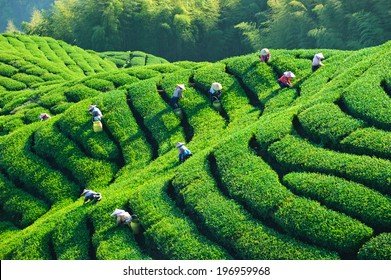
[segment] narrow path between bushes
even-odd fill
[[[194,134],[194,130],[192,126],[190,124],[186,113],[185,110],[182,109],[182,115],[180,118],[181,125],[183,129],[185,135],[185,139],[186,143],[189,143],[193,138]],[[159,94],[166,104],[171,108],[172,108],[171,102],[169,96],[166,92],[162,87],[161,85],[157,85],[157,89]]]
[[[159,145],[157,141],[154,137],[152,133],[147,127],[144,122],[144,120],[142,116],[136,109],[131,99],[127,98],[127,103],[130,110],[130,111],[135,119],[137,124],[142,131],[145,137],[145,138],[149,145],[151,149],[152,155],[151,161],[152,159],[152,161],[159,157]]]

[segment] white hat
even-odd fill
[[[290,71],[286,71],[285,73],[284,71],[284,76],[291,78],[292,78],[296,77],[294,73]]]
[[[183,146],[184,144],[185,143],[177,142],[176,147],[179,148]]]
[[[217,90],[221,90],[222,89],[222,85],[219,83],[216,82],[212,83],[212,89],[213,89],[217,91]]]
[[[314,55],[316,56],[316,57],[320,59],[324,59],[324,55],[322,53],[318,53]]]
[[[261,55],[268,55],[266,54],[270,53],[269,49],[265,48],[261,50]]]
[[[186,90],[185,85],[183,84],[177,84],[177,87],[182,88],[180,89]]]
[[[81,195],[83,195],[89,191],[90,190],[84,189]]]
[[[88,110],[90,111],[96,107],[98,106],[96,105],[89,105],[89,109]]]
[[[112,212],[111,216],[115,216],[120,215],[126,212],[125,210],[119,209],[115,209],[113,213]]]

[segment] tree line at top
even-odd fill
[[[303,0],[299,1],[281,0],[56,0],[48,10],[34,10],[29,22],[23,23],[22,29],[24,33],[50,36],[84,48],[98,51],[113,50],[140,50],[164,57],[170,60],[215,60],[230,56],[247,53],[264,47],[273,48],[314,48],[357,49],[380,44],[391,39],[391,0]],[[16,29],[9,25],[8,31]]]

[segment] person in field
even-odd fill
[[[101,111],[97,106],[98,105],[91,105],[90,104],[88,112],[89,110],[89,112],[92,116],[92,120],[93,122],[97,121],[101,121],[101,120],[103,116],[102,112]]]
[[[52,117],[48,114],[46,113],[41,113],[39,116],[40,121],[44,121],[49,119]]]
[[[90,201],[95,202],[97,202],[101,200],[102,199],[102,195],[101,194],[91,190],[85,189],[84,189],[81,195],[83,196],[84,194],[84,204],[90,202]]]
[[[281,88],[283,88],[292,87],[292,83],[291,79],[295,77],[294,73],[290,71],[285,71],[282,76],[278,79],[278,82]]]
[[[177,84],[177,85],[175,89],[171,98],[171,102],[173,107],[176,108],[180,107],[179,106],[179,100],[184,97],[183,95],[183,91],[186,90],[184,84]]]
[[[270,49],[264,48],[260,51],[260,57],[259,55],[260,61],[260,62],[264,62],[266,63],[270,60],[271,56],[271,54],[269,50]]]
[[[214,84],[213,82],[209,91],[210,97],[212,104],[215,101],[220,101],[220,98],[222,94],[222,85],[220,83],[214,82]]]
[[[127,225],[131,223],[133,219],[134,219],[138,216],[136,215],[132,215],[128,212],[124,210],[120,209],[115,209],[113,213],[111,215],[112,217],[116,217],[116,219],[117,225],[122,224],[123,224]]]
[[[192,154],[190,150],[184,145],[184,143],[179,142],[176,144],[176,148],[178,149],[179,156],[179,160],[181,163],[185,161],[190,157],[192,156]]]
[[[314,72],[320,68],[320,67],[324,65],[322,62],[322,59],[324,59],[324,55],[321,53],[317,53],[316,55],[315,53],[312,63],[312,71]]]

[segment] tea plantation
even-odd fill
[[[228,58],[217,63],[185,61],[170,63],[163,59],[140,52],[116,52],[98,53],[84,50],[50,38],[4,34],[0,38],[0,259],[293,259],[391,259],[391,42],[375,47],[354,51],[320,50],[272,50],[272,59],[268,64],[260,63],[257,54]],[[129,226],[118,226],[110,215],[116,207],[138,214],[142,227],[142,233],[135,235]],[[103,132],[94,133],[87,109],[90,104],[97,104],[103,113]],[[207,94],[210,84],[217,81],[224,85],[220,111],[212,105]],[[187,85],[181,103],[182,115],[175,114],[170,103],[171,94],[178,83]],[[81,193],[85,187],[102,193],[103,199],[99,203],[83,205]],[[275,80],[287,69],[296,73],[292,88],[281,89]],[[194,155],[183,164],[179,164],[175,142],[185,142]],[[313,54],[320,51],[325,55],[324,66],[315,72],[310,71]],[[46,121],[39,121],[38,116],[45,111],[53,117]]]

